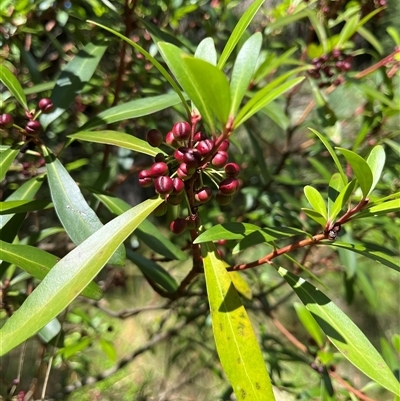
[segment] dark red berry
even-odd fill
[[[13,117],[9,114],[3,114],[1,115],[0,116],[0,128],[3,128],[8,129],[12,127],[14,122]]]
[[[174,205],[178,205],[182,203],[183,198],[182,194],[179,194],[171,193],[167,195],[166,196],[166,202],[169,204]]]
[[[163,136],[160,131],[159,131],[156,129],[152,129],[147,133],[146,138],[147,141],[151,146],[156,147],[160,146],[163,141]]]
[[[165,156],[163,153],[159,153],[154,157],[154,161],[157,162],[165,162],[166,157]]]
[[[225,172],[225,174],[229,177],[236,177],[239,175],[240,169],[239,165],[235,163],[231,162],[231,163],[226,164],[224,168]]]
[[[219,192],[218,194],[217,192],[216,199],[217,203],[223,206],[227,205],[231,202],[232,198],[232,196],[230,195],[225,195]]]
[[[30,168],[30,163],[26,162],[23,162],[22,165],[23,169],[26,170]]]
[[[154,181],[154,185],[156,192],[160,194],[161,195],[166,195],[172,192],[173,190],[173,182],[171,178],[167,176],[159,176],[161,177],[157,177]]]
[[[189,123],[185,122],[179,122],[173,125],[172,131],[174,136],[177,141],[183,141],[188,140],[191,134],[191,127]]]
[[[203,156],[205,156],[210,153],[211,150],[213,149],[214,143],[211,139],[207,138],[208,139],[203,140],[198,143],[196,148],[200,153]]]
[[[182,163],[179,168],[180,169],[186,174],[193,175],[196,170],[196,169],[184,163]]]
[[[332,50],[332,57],[336,59],[339,59],[341,55],[341,51],[338,49],[336,48]]]
[[[31,120],[33,121],[29,121],[25,127],[25,131],[30,134],[34,135],[39,133],[41,129],[41,125],[39,121],[35,120]]]
[[[189,149],[186,147],[180,147],[174,151],[174,157],[179,163],[183,163],[184,161],[184,155]]]
[[[221,246],[225,246],[227,244],[227,240],[225,239],[221,239],[217,241],[217,244]]]
[[[220,151],[227,151],[227,148],[228,150],[230,144],[228,139],[227,141],[227,139],[223,141],[220,145],[218,149]]]
[[[153,164],[150,169],[150,173],[153,178],[164,176],[168,175],[169,169],[168,170],[168,165],[164,162],[159,162],[154,164]]]
[[[139,172],[138,177],[139,181],[139,185],[144,188],[150,187],[152,185],[153,181],[151,174],[149,170],[143,170]]]
[[[154,215],[158,217],[163,216],[165,214],[166,214],[168,208],[166,203],[164,202],[156,208],[153,212]]]
[[[231,195],[236,192],[239,187],[239,181],[235,178],[233,177],[229,177],[220,182],[219,187],[219,192],[222,194],[227,195]]]
[[[186,230],[187,226],[187,222],[185,219],[181,218],[177,218],[170,223],[170,230],[175,234],[180,234],[184,232]]]
[[[228,159],[228,155],[226,151],[218,151],[211,161],[212,165],[216,167],[220,167],[224,166]]]
[[[45,113],[49,113],[53,110],[54,106],[52,101],[48,98],[44,98],[39,101],[38,106],[41,111]]]
[[[211,188],[205,186],[196,191],[195,195],[195,199],[197,202],[204,203],[210,200],[212,196],[212,192]]]
[[[184,154],[183,155],[183,161],[188,167],[197,168],[199,165],[202,158],[202,156],[200,152],[196,149],[190,149]]]
[[[179,146],[179,143],[175,138],[172,131],[171,131],[167,133],[166,138],[165,140],[168,145],[173,147],[176,148]]]
[[[319,57],[321,58],[319,58],[322,63],[326,62],[327,60],[328,62],[329,56],[325,54],[321,56]]]
[[[174,190],[173,188],[173,193],[178,194],[182,193],[185,187],[184,183],[181,178],[176,177],[174,178],[173,179],[173,184]]]
[[[194,170],[193,172],[189,170],[188,169],[186,165],[187,164],[182,163],[178,169],[177,168],[177,173],[178,177],[184,181],[185,181],[192,177]]]
[[[204,140],[208,138],[206,134],[207,133],[205,133],[201,131],[197,132],[194,136],[194,138],[193,138],[195,142],[198,142]]]

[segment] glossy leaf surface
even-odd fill
[[[19,200],[15,201],[10,201],[0,202],[0,215],[12,213],[24,213],[37,210],[41,210],[49,208],[52,206],[51,201],[47,200]]]
[[[3,180],[7,173],[9,168],[18,154],[22,145],[23,144],[15,144],[10,148],[2,152],[1,151],[0,164],[0,182]]]
[[[85,131],[79,132],[75,134],[69,135],[69,138],[91,142],[112,145],[132,150],[139,153],[146,154],[150,156],[154,156],[159,153],[166,153],[158,148],[153,147],[143,140],[134,136],[116,131],[110,131],[106,130],[104,131]]]
[[[312,315],[307,309],[304,305],[297,302],[295,302],[294,307],[297,315],[302,324],[305,328],[310,336],[314,339],[319,348],[322,348],[326,340],[325,336],[323,332]]]
[[[51,99],[54,105],[54,110],[47,114],[42,114],[40,118],[41,125],[45,128],[67,110],[76,97],[82,90],[84,86],[88,83],[97,67],[103,55],[107,48],[107,44],[103,41],[98,43],[89,43],[76,54],[73,59],[69,62],[60,75],[52,92]]]
[[[336,199],[331,209],[330,214],[330,221],[334,221],[341,211],[353,192],[355,188],[356,180],[352,180],[342,189],[339,195]]]
[[[42,282],[0,330],[0,355],[3,355],[33,335],[61,312],[74,300],[93,279],[108,261],[122,243],[137,227],[163,200],[158,198],[148,200],[132,208],[108,223],[97,231],[74,249],[53,267]]]
[[[322,216],[323,216],[326,221],[327,218],[327,210],[325,202],[322,196],[319,191],[317,191],[314,187],[310,186],[305,186],[304,191],[305,195],[308,201],[314,210]]]
[[[9,90],[23,107],[26,111],[28,108],[26,97],[21,85],[18,80],[11,71],[3,65],[0,69],[0,80]]]
[[[43,150],[46,160],[47,174],[51,195],[55,210],[62,224],[70,238],[76,245],[80,244],[103,226],[96,214],[89,206],[82,194],[78,186],[60,161],[56,158],[43,146]],[[124,264],[125,258],[125,251],[122,245],[118,250],[115,256],[111,259],[110,263],[117,264]]]
[[[319,325],[335,346],[351,363],[372,379],[393,393],[400,395],[400,387],[398,382],[382,357],[361,331],[346,314],[339,309],[329,298],[315,287],[303,279],[289,272],[285,269],[281,267],[277,270],[280,274],[294,290],[308,310],[309,310]]]
[[[373,148],[370,153],[367,159],[367,163],[371,170],[373,177],[373,181],[370,189],[368,195],[374,190],[381,176],[385,163],[386,157],[384,149],[381,145],[378,145]]]
[[[215,66],[217,63],[217,54],[216,52],[214,40],[210,37],[203,39],[199,44],[194,55],[195,57],[206,61]]]
[[[234,390],[236,397],[239,401],[249,400],[260,401],[275,401],[271,384],[262,354],[250,321],[232,282],[229,274],[226,270],[226,263],[219,259],[215,248],[212,243],[204,243],[202,247],[207,290],[210,306],[214,337],[219,357],[224,370]]]
[[[18,244],[11,244],[0,240],[0,259],[16,265],[34,277],[40,280],[43,280],[53,266],[57,263],[59,259],[58,257],[36,247]],[[96,283],[92,282],[83,290],[82,295],[97,300],[101,299],[102,296],[102,292]]]

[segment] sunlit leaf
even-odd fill
[[[16,77],[3,65],[0,69],[0,80],[9,90],[14,96],[18,102],[22,105],[25,110],[28,110],[28,107],[26,97],[21,85]]]
[[[314,339],[319,348],[322,348],[326,340],[325,336],[319,325],[317,323],[312,315],[304,305],[297,302],[295,302],[294,307],[297,315],[302,324],[307,331],[310,336]]]
[[[9,168],[20,151],[21,146],[22,148],[23,143],[14,144],[14,145],[8,149],[1,152],[0,165],[0,182],[2,181],[7,173]],[[1,72],[1,67],[0,70]]]
[[[195,57],[206,61],[215,66],[217,63],[217,55],[213,38],[208,37],[208,38],[203,39],[199,44],[196,50],[194,55]]]
[[[236,271],[233,271],[229,272],[231,280],[237,292],[247,299],[250,300],[252,299],[252,290],[250,286],[246,280],[244,278],[241,273],[241,272]]]
[[[10,201],[0,202],[0,215],[3,215],[13,213],[25,213],[27,212],[41,210],[49,208],[52,206],[51,201],[47,200],[18,200],[16,201]]]
[[[285,280],[289,283],[306,307],[311,313],[319,325],[335,346],[350,362],[365,374],[385,388],[394,393],[400,395],[400,387],[397,380],[379,353],[361,331],[346,314],[339,309],[328,297],[308,282],[281,267],[277,270]]]
[[[356,182],[356,180],[352,180],[341,190],[332,207],[329,217],[330,221],[334,221],[350,197],[354,190]]]
[[[384,149],[381,145],[378,145],[373,148],[370,153],[366,161],[370,168],[373,176],[373,181],[371,187],[367,196],[374,190],[376,186],[380,179],[385,163],[386,157]]]
[[[260,401],[275,401],[270,380],[263,357],[250,321],[232,282],[229,274],[226,270],[226,263],[219,259],[215,248],[212,243],[204,243],[202,247],[202,252],[208,297],[210,305],[211,315],[214,337],[218,354],[223,368],[234,390],[236,397],[239,401],[249,400]]]
[[[351,219],[355,219],[367,217],[375,217],[388,214],[389,213],[399,212],[400,210],[400,201],[399,199],[395,199],[390,201],[380,203],[377,205],[372,206],[358,213]]]
[[[326,225],[326,218],[319,213],[317,212],[313,209],[305,208],[301,208],[302,211],[309,217],[318,223],[323,227]]]
[[[33,335],[61,312],[77,297],[108,261],[122,243],[137,227],[163,200],[159,199],[150,199],[132,208],[108,223],[97,231],[69,253],[54,266],[44,279],[0,330],[0,356],[5,354]]]
[[[308,201],[314,210],[322,216],[323,216],[326,222],[327,219],[327,210],[325,202],[322,196],[319,191],[317,191],[314,187],[307,185],[304,189],[304,193]]]

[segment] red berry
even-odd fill
[[[336,59],[339,59],[341,55],[341,53],[340,49],[336,48],[332,50],[332,57]]]
[[[193,174],[194,173],[189,173],[187,168],[185,164],[183,162],[177,170],[177,174],[180,179],[184,181],[185,181],[191,178]],[[184,168],[181,167],[184,166]]]
[[[183,163],[184,154],[189,150],[187,147],[180,147],[174,151],[174,157],[179,163]]]
[[[228,150],[230,144],[229,139],[228,141],[227,139],[223,141],[220,145],[218,149],[220,151],[227,151],[227,148]]]
[[[160,131],[159,131],[155,129],[152,129],[147,133],[146,138],[147,141],[151,146],[156,147],[160,146],[163,141],[163,136]]]
[[[168,175],[169,169],[168,170],[168,165],[164,162],[159,162],[154,164],[153,164],[150,169],[150,173],[153,178],[164,176]]]
[[[143,170],[139,172],[138,177],[139,181],[139,185],[144,188],[150,187],[152,185],[153,181],[149,170]]]
[[[232,177],[229,177],[220,182],[219,187],[219,192],[222,194],[227,195],[231,195],[236,192],[239,186],[239,182],[236,178]]]
[[[198,143],[196,148],[200,153],[203,156],[205,156],[210,153],[211,150],[213,149],[214,143],[211,139],[207,138],[208,139],[203,140]]]
[[[202,156],[200,152],[196,149],[189,149],[183,156],[183,162],[189,167],[197,168],[199,165],[202,158]]]
[[[39,133],[41,129],[41,125],[39,121],[35,120],[31,120],[33,121],[29,121],[25,127],[25,131],[30,134],[37,134]]]
[[[170,230],[175,234],[180,234],[184,232],[186,230],[187,226],[187,222],[185,219],[181,218],[177,218],[170,223]]]
[[[174,190],[173,188],[173,193],[178,194],[182,193],[185,187],[184,183],[181,178],[176,177],[174,178],[173,179],[173,184]]]
[[[194,138],[193,138],[195,142],[198,142],[204,140],[208,138],[206,134],[207,133],[205,133],[201,131],[197,132],[194,136]]]
[[[211,188],[207,187],[203,187],[196,191],[195,195],[195,199],[197,202],[204,203],[210,200],[212,196],[212,192]]]
[[[173,190],[173,182],[171,178],[167,176],[158,176],[154,181],[154,185],[156,192],[160,194],[161,195],[166,195],[172,192]]]
[[[216,199],[217,203],[223,206],[227,205],[231,202],[232,198],[232,196],[230,195],[225,195],[219,192],[218,192],[216,196]]]
[[[238,176],[240,171],[240,166],[239,168],[238,164],[232,162],[227,164],[224,166],[225,174],[229,177],[236,177]]]
[[[167,133],[166,138],[165,140],[168,145],[173,147],[176,148],[179,146],[179,143],[175,138],[172,131],[171,131]]]
[[[39,101],[38,106],[41,111],[45,113],[49,113],[53,110],[54,106],[50,98],[44,98]]]
[[[172,205],[178,205],[182,203],[183,198],[182,194],[171,193],[167,195],[166,196],[166,202]]]
[[[173,125],[172,131],[174,136],[177,141],[183,141],[188,140],[191,134],[191,127],[189,123],[185,122],[179,122]]]
[[[226,151],[218,151],[211,161],[212,165],[216,167],[220,167],[224,166],[228,159],[228,155]]]
[[[9,114],[3,114],[1,115],[0,116],[0,128],[3,128],[8,129],[12,127],[14,122],[13,117]]]
[[[165,202],[164,202],[156,208],[153,212],[154,215],[158,217],[163,216],[165,214],[166,214],[168,208]]]
[[[195,168],[187,165],[188,164],[182,163],[179,168],[181,170],[186,174],[191,175],[193,175],[196,170]]]

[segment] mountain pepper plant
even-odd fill
[[[397,399],[400,395],[395,349],[399,350],[399,334],[391,333],[378,350],[336,300],[342,296],[350,305],[359,290],[371,305],[378,301],[366,268],[399,274],[398,229],[400,205],[398,149],[400,38],[394,27],[385,28],[392,47],[387,53],[367,25],[385,13],[386,3],[321,1],[283,2],[269,10],[256,0],[249,5],[223,42],[206,36],[196,46],[149,21],[141,5],[126,3],[125,34],[120,33],[100,9],[95,13],[99,18],[80,22],[97,39],[83,44],[65,66],[54,83],[38,83],[31,63],[32,87],[9,61],[0,68],[3,91],[0,120],[1,146],[0,260],[1,304],[0,354],[3,360],[16,353],[29,338],[38,337],[46,355],[39,363],[47,368],[38,398],[61,399],[81,387],[105,379],[157,343],[178,337],[189,327],[197,329],[183,340],[187,351],[194,346],[186,340],[193,336],[202,350],[195,362],[215,373],[224,384],[211,399],[275,400],[282,391],[285,399],[346,400]],[[152,338],[129,357],[116,361],[116,348],[107,338],[108,326],[96,325],[84,308],[95,308],[121,320],[146,311],[146,307],[114,312],[101,303],[119,277],[122,284],[127,264],[135,264],[156,295],[176,318],[161,322]],[[52,391],[44,384],[62,363],[74,372],[74,364],[97,341],[114,368],[89,378],[83,368],[76,369],[75,379]],[[116,90],[111,101],[104,93],[105,108],[91,90],[113,69],[101,62],[117,42],[121,47]],[[122,93],[128,49],[141,63],[144,59],[149,88],[142,87],[133,100]],[[8,399],[34,399],[34,392],[23,386],[19,376],[3,383]],[[281,31],[294,24],[305,24],[312,35],[308,40],[285,45]],[[304,329],[303,335],[294,334],[277,318],[277,308],[293,309]],[[132,206],[115,190],[132,174],[131,191],[141,192],[146,199]],[[283,362],[301,365],[307,382],[302,385],[285,377]],[[114,168],[122,150],[135,157],[119,182]],[[74,170],[96,164],[89,184],[73,179]],[[222,16],[228,2],[211,2],[207,19]],[[343,294],[329,292],[331,272],[343,279]],[[46,250],[45,244],[56,244],[61,233],[67,241],[62,254]],[[364,388],[345,371],[345,359],[363,376]],[[133,121],[147,122],[140,136],[123,129]],[[147,41],[142,44],[131,32],[139,26]],[[359,56],[369,55],[369,64],[354,68]],[[269,333],[264,319],[270,320],[280,336]],[[178,8],[171,14],[170,29],[177,23]],[[27,221],[39,228],[34,234],[27,232]],[[294,137],[301,132],[302,144],[296,147]],[[93,160],[78,158],[85,149]],[[134,26],[128,21],[138,7]],[[291,291],[279,300],[282,287]],[[18,30],[10,40],[19,41]]]

